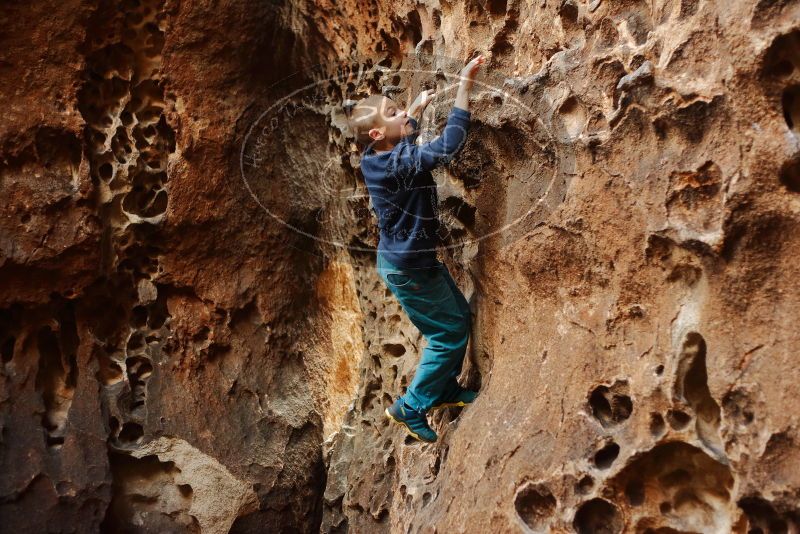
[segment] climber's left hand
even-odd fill
[[[419,121],[425,109],[430,102],[436,95],[435,90],[433,89],[427,89],[422,91],[408,108],[407,115],[415,120]]]

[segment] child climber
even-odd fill
[[[446,266],[437,259],[436,247],[439,242],[438,200],[436,186],[430,171],[443,163],[449,162],[464,144],[470,121],[469,97],[478,67],[486,61],[479,55],[462,69],[456,98],[442,135],[429,143],[416,145],[417,123],[434,94],[432,90],[423,91],[405,111],[391,99],[380,95],[368,96],[350,109],[348,119],[357,141],[366,147],[362,153],[361,168],[378,219],[379,241],[376,259],[378,273],[413,323],[428,341],[412,380],[405,393],[384,411],[390,419],[403,425],[415,439],[435,443],[437,435],[427,422],[427,411],[446,406],[465,406],[476,398],[477,392],[460,387],[456,379],[461,371],[471,328],[471,314],[468,302],[452,278]]]

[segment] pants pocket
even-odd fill
[[[386,279],[388,283],[394,287],[404,287],[412,282],[412,278],[408,275],[403,273],[394,272],[390,272],[386,274]]]

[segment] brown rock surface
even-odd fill
[[[0,191],[5,201],[0,236],[0,530],[18,532],[794,532],[800,529],[800,374],[797,370],[800,329],[800,3],[793,0],[553,0],[415,4],[126,1],[7,3],[0,7],[0,91],[6,103],[0,124]],[[490,57],[472,99],[473,124],[464,151],[436,175],[448,242],[442,257],[472,303],[475,322],[463,383],[481,392],[473,406],[433,414],[437,444],[411,443],[382,411],[409,384],[424,341],[374,272],[375,225],[341,113],[341,100],[367,91],[393,91],[402,102],[422,86],[443,85],[474,50]],[[447,102],[428,111],[423,138],[430,138],[449,110]],[[278,102],[277,128],[267,128],[270,105]]]

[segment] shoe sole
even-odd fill
[[[457,401],[459,402],[444,403],[434,406],[433,406],[429,409],[433,410],[438,409],[446,407],[455,407],[462,406],[460,407],[466,406],[470,404],[472,404],[472,402],[466,403],[462,401]]]
[[[435,443],[435,441],[426,440],[420,436],[409,427],[405,422],[395,419],[388,410],[386,407],[385,413],[388,418],[395,423],[399,424],[404,427],[411,436],[420,441],[428,443]]]

